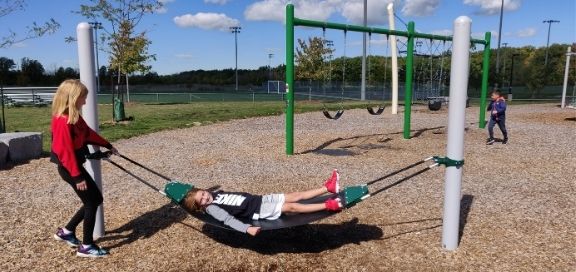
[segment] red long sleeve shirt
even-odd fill
[[[85,160],[82,150],[86,149],[88,144],[100,146],[110,149],[112,146],[108,141],[99,135],[87,125],[83,118],[80,116],[76,124],[67,124],[68,120],[68,116],[62,115],[64,116],[53,116],[51,125],[52,137],[52,157],[56,158],[58,163],[64,167],[69,172],[72,177],[78,181],[82,181],[80,166]]]

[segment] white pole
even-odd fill
[[[89,92],[84,106],[82,112],[83,117],[90,128],[97,132],[99,131],[98,124],[97,97],[94,48],[92,28],[88,23],[82,22],[77,25],[77,33],[78,53],[80,73],[80,80],[87,88]],[[86,169],[91,175],[96,183],[102,193],[101,170],[101,162],[98,160],[89,160],[85,165]],[[104,236],[104,224],[103,205],[99,205],[96,217],[96,222],[93,234],[95,239]],[[99,147],[89,146],[91,152],[97,151]]]
[[[453,50],[451,61],[451,67],[448,122],[447,149],[447,158],[458,161],[464,160],[464,140],[465,124],[466,102],[469,71],[469,53],[471,29],[471,18],[464,16],[460,16],[454,22]],[[458,244],[461,189],[462,167],[447,166],[445,174],[445,184],[444,207],[442,241],[443,247],[448,250],[455,250]]]
[[[569,71],[570,60],[571,52],[571,47],[567,47],[566,60],[564,77],[563,86],[562,96],[561,103],[561,108],[565,108],[566,95],[568,79]]]
[[[391,52],[391,62],[392,84],[391,88],[392,96],[392,101],[391,114],[397,114],[398,108],[398,70],[397,53],[397,49],[396,36],[389,36],[389,40]],[[387,7],[388,12],[389,26],[389,30],[395,30],[395,23],[394,14],[393,3],[389,3]]]

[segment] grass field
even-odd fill
[[[126,116],[135,118],[131,121],[121,122],[113,122],[112,113],[112,106],[107,104],[99,104],[99,110],[100,132],[103,136],[111,141],[128,138],[163,130],[181,128],[235,119],[241,119],[259,116],[279,115],[284,112],[285,101],[270,102],[202,102],[179,104],[160,104],[126,103],[125,108]],[[5,109],[6,121],[6,132],[43,132],[43,151],[50,151],[50,107],[14,107]],[[297,113],[322,110],[324,104],[317,102],[305,102],[297,101],[295,111]],[[364,107],[367,103],[353,102],[346,102],[342,107],[347,108],[355,108]],[[325,104],[329,110],[336,110],[340,107],[339,103]]]

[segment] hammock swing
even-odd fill
[[[464,162],[451,160],[451,159],[434,156],[417,162],[373,180],[365,184],[350,186],[344,188],[341,192],[334,194],[326,194],[310,199],[298,202],[304,204],[323,203],[328,199],[334,197],[339,197],[344,208],[349,208],[369,197],[376,195],[388,189],[427,171],[439,165],[462,167]],[[105,152],[97,151],[87,156],[87,159],[100,160],[105,160],[144,184],[148,187],[169,198],[174,203],[179,205],[195,218],[207,224],[217,227],[229,230],[234,230],[206,213],[195,211],[191,211],[184,208],[180,203],[186,195],[194,186],[190,184],[185,183],[172,179],[153,170],[123,155],[119,154],[117,155],[133,164],[146,170],[167,181],[163,189],[158,188],[110,159],[112,154],[109,150]],[[280,229],[304,225],[335,215],[336,213],[324,210],[312,213],[283,214],[280,218],[274,220],[253,220],[249,218],[236,218],[244,223],[259,227],[263,230],[271,230]],[[369,186],[422,164],[433,159],[435,163],[381,188],[369,193],[368,185]],[[215,189],[218,187],[214,187],[207,190]]]

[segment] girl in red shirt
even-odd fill
[[[88,144],[106,147],[116,154],[117,150],[106,140],[89,127],[80,114],[82,106],[86,103],[88,90],[79,80],[69,79],[61,83],[57,90],[52,103],[52,120],[51,124],[52,138],[51,161],[58,165],[58,172],[62,179],[69,183],[81,200],[83,204],[71,219],[65,227],[59,228],[54,236],[56,240],[63,241],[73,248],[78,247],[76,256],[85,257],[100,257],[108,255],[107,251],[97,246],[93,240],[93,232],[95,224],[97,207],[103,202],[102,194],[91,176],[83,166],[88,152]],[[83,221],[83,240],[81,245],[75,234],[76,227]]]

